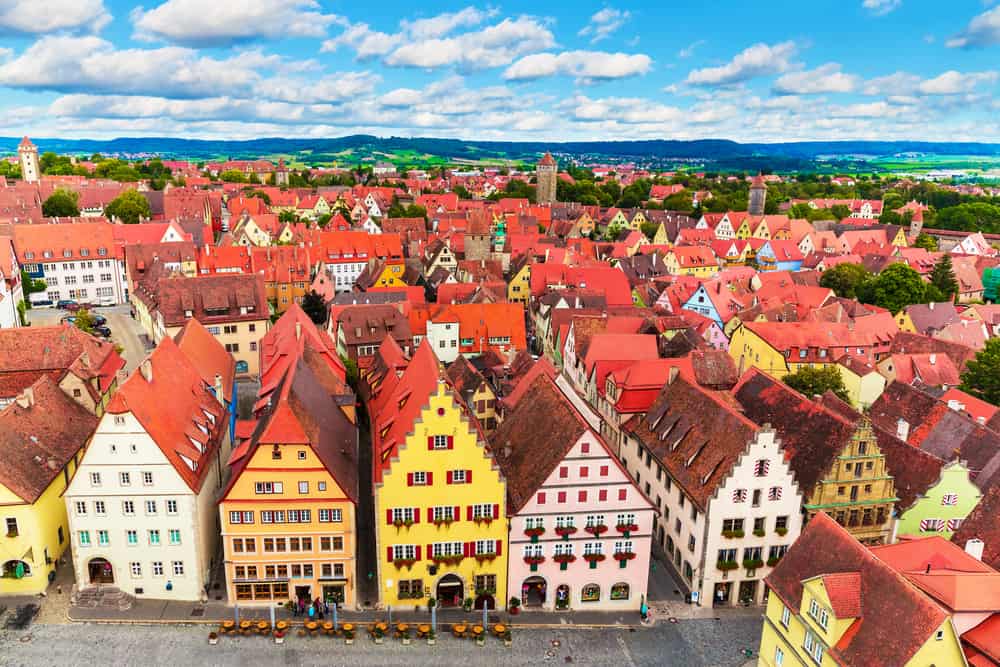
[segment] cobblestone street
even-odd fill
[[[217,646],[208,646],[205,626],[134,626],[77,624],[58,626],[38,623],[23,631],[0,631],[0,666],[134,665],[155,663],[180,667],[190,665],[342,665],[351,664],[396,665],[434,664],[439,665],[515,665],[568,663],[590,665],[709,667],[738,667],[748,662],[741,650],[756,645],[762,624],[758,617],[728,618],[723,629],[718,621],[697,619],[635,630],[535,629],[516,630],[512,649],[491,638],[484,647],[477,647],[472,641],[441,637],[434,648],[415,640],[410,647],[388,638],[384,645],[376,645],[360,636],[354,646],[344,646],[342,639],[289,637],[281,647],[262,637],[221,638]]]

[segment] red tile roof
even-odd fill
[[[861,585],[861,575],[856,572],[846,572],[826,575],[822,577],[825,589],[831,603],[834,615],[839,619],[859,618],[862,612]]]
[[[111,414],[131,413],[147,432],[194,494],[199,492],[227,430],[227,413],[203,379],[200,372],[170,337],[162,339],[157,347],[118,390],[107,406],[107,412]],[[142,368],[150,368],[149,380]]]
[[[174,341],[199,372],[206,385],[215,388],[217,379],[221,384],[223,397],[227,404],[231,404],[235,373],[235,361],[232,356],[218,340],[196,319],[190,319],[174,337]]]
[[[110,259],[121,259],[121,251],[113,236],[113,224],[105,222],[64,222],[56,224],[39,224],[35,225],[19,224],[13,226],[14,243],[19,263],[29,263]]]

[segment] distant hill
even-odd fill
[[[120,138],[108,140],[77,140],[53,138],[32,138],[42,151],[79,154],[104,153],[127,154],[156,154],[165,157],[182,157],[200,160],[229,157],[236,158],[275,155],[294,155],[303,162],[318,163],[340,159],[345,162],[356,162],[360,159],[376,159],[379,154],[397,155],[403,153],[463,160],[499,159],[532,161],[545,150],[567,156],[585,156],[590,159],[683,160],[700,160],[716,162],[761,163],[793,167],[796,163],[813,161],[818,158],[847,159],[915,153],[949,156],[1000,156],[1000,144],[969,143],[845,141],[832,142],[742,143],[716,139],[687,141],[667,140],[571,142],[505,142],[426,138],[378,137],[367,135],[351,135],[343,137],[323,139],[262,138],[244,141],[201,140],[162,137]],[[0,153],[14,153],[21,137],[0,137]]]

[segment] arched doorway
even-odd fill
[[[495,610],[496,605],[494,596],[488,593],[483,593],[476,596],[474,603],[474,608],[481,611],[484,607],[489,610]]]
[[[91,584],[110,584],[114,583],[114,573],[113,568],[109,561],[103,558],[94,558],[89,561],[88,568],[89,579]]]
[[[29,564],[20,560],[9,560],[3,564],[2,570],[0,572],[4,578],[18,579],[31,575],[31,569]]]
[[[533,576],[525,579],[522,585],[522,604],[526,607],[539,607],[545,604],[547,589],[546,581],[541,576]]]
[[[438,582],[436,590],[436,595],[439,605],[443,607],[454,607],[461,606],[463,601],[464,586],[461,579],[453,573],[449,573],[441,578]]]

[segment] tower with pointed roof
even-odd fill
[[[556,188],[558,168],[556,161],[550,153],[546,152],[536,167],[536,202],[542,204],[550,204],[556,202]]]
[[[289,184],[289,171],[282,157],[278,162],[278,164],[274,175],[275,181],[275,185],[279,187],[287,187]]]
[[[761,172],[752,179],[750,189],[748,213],[753,216],[759,216],[764,215],[767,190],[765,182]]]
[[[20,160],[22,179],[26,182],[31,183],[38,182],[40,178],[39,156],[37,146],[25,135],[18,146],[18,153]]]

